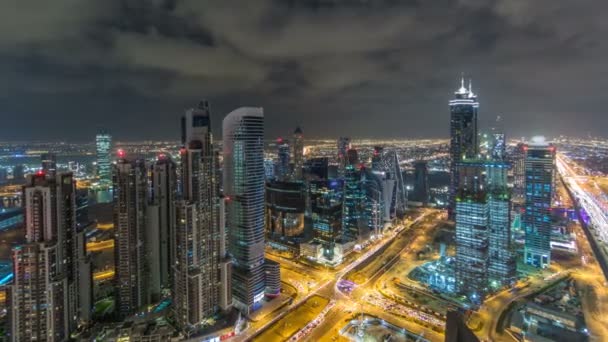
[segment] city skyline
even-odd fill
[[[445,104],[461,73],[472,80],[483,102],[480,111],[480,127],[488,126],[500,114],[508,137],[573,133],[579,136],[591,135],[606,136],[602,129],[608,122],[603,112],[604,77],[599,77],[605,49],[602,37],[607,30],[600,15],[607,4],[580,5],[565,1],[554,1],[549,4],[517,1],[449,1],[441,5],[414,1],[392,2],[286,1],[261,0],[238,6],[236,1],[148,1],[59,1],[48,5],[26,2],[2,12],[0,46],[2,71],[0,109],[4,119],[0,135],[10,140],[46,139],[83,141],[105,127],[117,140],[150,138],[165,139],[174,137],[182,111],[201,98],[208,98],[214,105],[214,131],[219,132],[219,124],[226,113],[237,106],[259,106],[265,108],[268,136],[284,135],[300,124],[309,137],[348,135],[370,137],[446,137],[447,131]],[[132,125],[142,125],[146,130],[130,131]]]

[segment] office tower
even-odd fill
[[[358,164],[359,161],[357,149],[352,148],[348,150],[347,151],[347,163],[350,165],[354,165]]]
[[[322,244],[323,248],[323,257],[327,260],[334,260],[336,243],[340,238],[342,234],[342,215],[343,193],[343,181],[335,179],[331,180],[313,180],[309,182],[309,192],[310,206],[313,228],[313,236],[316,241]]]
[[[58,341],[67,340],[80,324],[89,321],[92,304],[90,263],[86,255],[85,248],[84,232],[77,228],[75,216],[75,183],[71,173],[60,173],[53,177],[48,177],[41,171],[34,175],[29,175],[26,184],[23,188],[23,196],[25,212],[25,223],[26,243],[12,249],[14,280],[7,293],[10,341]]]
[[[264,161],[264,166],[265,178],[268,182],[269,181],[273,180],[275,177],[275,164],[273,159],[269,158],[265,158]]]
[[[375,235],[378,235],[382,233],[384,225],[384,217],[385,213],[384,208],[386,204],[383,194],[383,183],[381,177],[368,168],[361,168],[361,178],[362,186],[365,196],[363,208],[364,225],[369,228],[370,232]]]
[[[98,181],[100,186],[104,188],[108,188],[112,183],[112,174],[111,151],[112,146],[111,137],[109,134],[103,132],[96,135],[96,150],[97,172]]]
[[[248,314],[260,306],[265,292],[264,245],[264,193],[265,189],[263,161],[264,157],[264,117],[262,108],[244,107],[235,110],[228,114],[223,121],[223,154],[224,158],[223,177],[224,195],[229,199],[226,206],[227,214],[226,228],[228,232],[229,240],[228,252],[231,256],[233,261],[232,278],[232,291],[234,304],[243,314]]]
[[[450,219],[454,220],[455,199],[459,186],[458,182],[460,179],[456,165],[464,159],[472,159],[478,157],[478,144],[477,117],[479,104],[477,101],[477,97],[472,91],[470,83],[468,90],[464,85],[464,79],[461,79],[461,86],[455,93],[455,98],[449,102],[450,108],[450,178],[448,215]]]
[[[150,166],[149,193],[149,200],[146,212],[147,217],[146,234],[146,253],[148,260],[149,276],[149,291],[150,297],[153,302],[160,300],[162,289],[171,287],[172,265],[175,259],[175,246],[171,237],[175,236],[175,209],[174,204],[177,184],[176,173],[176,165],[171,159],[169,155],[160,154],[155,162]]]
[[[488,274],[489,285],[494,289],[511,285],[516,281],[516,263],[515,256],[512,250],[511,241],[511,208],[510,193],[507,181],[507,173],[510,165],[507,162],[500,160],[485,162],[485,182],[487,194],[488,214],[488,234],[489,246],[488,251],[489,255]]]
[[[303,133],[299,125],[295,130],[293,136],[293,180],[302,180],[302,174],[303,170],[304,158],[303,154],[304,152],[304,148]]]
[[[459,293],[467,296],[472,303],[479,304],[487,291],[488,279],[488,249],[489,245],[488,226],[488,205],[482,177],[483,166],[471,160],[458,162],[459,187],[455,199],[456,204],[455,211],[456,231],[455,235],[456,251],[456,265],[455,269],[456,281],[456,289]]]
[[[310,179],[329,179],[329,159],[326,157],[318,157],[316,158],[307,159],[304,165],[304,174],[305,178]]]
[[[304,217],[306,204],[305,187],[304,183],[300,182],[287,182],[273,181],[266,184],[266,231],[268,238],[273,244],[278,245],[297,254],[299,251],[299,242],[303,239],[304,229]]]
[[[124,318],[135,313],[144,305],[149,303],[149,277],[150,272],[147,268],[146,249],[146,219],[147,187],[146,168],[143,160],[129,160],[125,158],[125,153],[120,149],[117,162],[113,167],[112,175],[113,183],[113,218],[115,230],[115,246],[114,250],[115,276],[115,311],[119,317]]]
[[[519,205],[523,204],[525,200],[525,165],[526,145],[522,143],[518,143],[514,149],[510,158],[512,164],[513,176],[513,191],[512,200],[514,204]]]
[[[524,147],[525,153],[525,211],[523,215],[522,222],[525,233],[524,259],[525,263],[542,268],[548,267],[551,259],[550,251],[551,219],[551,204],[553,193],[555,166],[555,147],[547,142],[541,137],[535,137],[531,143]]]
[[[383,171],[383,167],[382,162],[383,152],[384,148],[381,146],[375,146],[374,149],[372,157],[371,166],[372,170],[375,171]]]
[[[491,159],[496,160],[504,160],[506,153],[506,137],[504,133],[500,132],[494,132],[492,134],[491,151],[490,155]]]
[[[46,175],[53,178],[57,170],[56,163],[56,158],[55,154],[51,153],[44,153],[42,154],[41,155],[41,164],[42,170]]]
[[[13,168],[13,173],[12,171],[13,176],[13,180],[20,181],[21,181],[24,179],[25,175],[25,170],[24,165],[20,164],[19,165],[15,165]]]
[[[344,180],[344,197],[342,219],[342,236],[345,241],[359,241],[367,237],[368,231],[365,230],[365,225],[363,221],[363,211],[365,199],[365,193],[362,188],[360,171],[352,165],[347,165],[345,169]]]
[[[277,140],[277,156],[276,175],[277,179],[284,181],[291,177],[290,156],[290,149],[289,142],[283,138],[279,137]]]
[[[280,294],[281,286],[280,268],[280,264],[274,261],[269,259],[265,259],[264,263],[265,283],[265,293],[270,297],[275,297]]]
[[[223,219],[223,200],[219,194],[218,161],[217,154],[214,149],[211,128],[211,118],[208,101],[202,101],[197,108],[188,109],[182,119],[182,138],[185,147],[180,150],[181,191],[175,205],[176,217],[175,238],[175,262],[173,268],[174,275],[173,284],[174,307],[177,326],[182,330],[190,332],[196,330],[219,309],[225,309],[231,304],[221,302],[226,299],[222,286],[230,286],[230,282],[222,282],[226,277],[225,272],[229,272],[224,256],[222,243],[224,242]]]
[[[427,162],[423,160],[418,161],[414,162],[414,197],[413,195],[414,200],[420,202],[424,205],[427,205],[429,201],[429,192],[428,169]]]
[[[400,215],[404,213],[407,207],[407,193],[403,175],[400,165],[400,162],[396,151],[391,149],[380,152],[380,159],[376,165],[376,169],[373,169],[376,174],[378,174],[383,181],[388,181],[383,185],[388,186],[390,185],[394,188],[390,189],[385,189],[385,193],[390,195],[391,197],[386,208],[390,213],[391,217],[395,217],[398,213]]]

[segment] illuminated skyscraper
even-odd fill
[[[160,301],[161,289],[171,287],[172,266],[175,259],[175,245],[171,238],[175,236],[175,208],[174,204],[177,184],[176,173],[176,166],[168,154],[160,154],[150,168],[149,202],[147,207],[146,246],[150,277],[149,282],[150,294],[152,301]]]
[[[230,282],[221,280],[227,278],[225,273],[229,271],[228,263],[224,256],[223,201],[219,193],[218,159],[213,147],[213,139],[211,129],[211,116],[208,103],[203,100],[197,108],[187,110],[182,120],[182,138],[184,145],[180,152],[181,160],[181,190],[175,205],[177,221],[175,229],[175,254],[173,290],[175,315],[178,327],[182,330],[191,332],[197,330],[206,319],[213,316],[219,309],[226,309],[230,304],[227,300],[223,301],[230,286]]]
[[[455,98],[449,102],[450,108],[450,173],[451,175],[448,214],[450,219],[454,219],[455,199],[459,187],[458,183],[460,179],[458,172],[457,163],[465,159],[472,159],[478,157],[478,138],[477,119],[479,103],[477,101],[477,97],[472,91],[470,83],[468,90],[464,85],[464,79],[461,79],[461,86],[455,93]]]
[[[146,168],[143,160],[130,160],[126,159],[123,151],[119,151],[118,160],[113,169],[113,213],[115,232],[115,254],[114,258],[115,268],[115,309],[119,316],[123,318],[131,315],[150,302],[149,293],[149,271],[146,264],[146,219],[147,189]]]
[[[456,265],[455,269],[456,281],[456,290],[467,297],[473,303],[479,304],[487,291],[489,258],[488,253],[489,242],[488,225],[488,209],[487,196],[482,177],[483,165],[471,160],[459,162],[455,165],[458,169],[459,185],[455,200],[455,213],[456,231],[455,235],[456,249]]]
[[[233,260],[232,279],[232,291],[234,305],[245,314],[249,313],[259,307],[264,296],[266,287],[264,262],[265,252],[264,232],[265,192],[264,169],[264,117],[262,108],[243,107],[235,110],[228,114],[223,121],[223,155],[224,159],[223,174],[224,193],[227,198],[227,217],[226,227],[229,238],[229,244],[228,251]]]
[[[492,135],[491,153],[490,156],[493,160],[504,160],[506,152],[506,137],[504,133],[500,132],[493,132]]]
[[[342,235],[345,241],[358,241],[366,237],[367,233],[369,232],[364,221],[365,192],[362,186],[360,171],[352,165],[347,165],[345,168],[344,183],[344,197],[342,219]]]
[[[542,268],[548,267],[551,259],[550,239],[551,231],[551,203],[553,196],[553,189],[555,169],[555,147],[545,142],[544,138],[536,137],[530,144],[524,147],[525,153],[525,210],[522,220],[522,224],[525,231],[525,238],[524,259],[525,263]]]
[[[512,200],[516,205],[520,205],[524,203],[525,199],[525,159],[526,151],[527,147],[522,143],[518,143],[514,149],[510,157],[510,160],[513,166],[513,193]]]
[[[428,169],[427,162],[423,160],[419,160],[414,163],[414,193],[412,197],[417,201],[422,203],[423,205],[427,205],[429,201],[429,192],[428,173]]]
[[[297,181],[302,180],[304,161],[304,155],[303,157],[304,148],[303,133],[299,125],[295,130],[293,136],[293,179]]]
[[[310,206],[313,228],[313,236],[316,241],[322,244],[323,248],[323,257],[328,260],[334,260],[336,243],[340,238],[342,234],[342,215],[343,193],[343,185],[342,180],[330,180],[324,179],[322,180],[313,180],[309,182],[309,190]]]
[[[516,264],[511,244],[510,195],[507,183],[507,171],[510,165],[504,161],[480,160],[469,159],[458,163],[460,178],[456,201],[456,289],[461,293],[467,295],[472,302],[479,303],[488,290],[512,285],[516,277]]]
[[[112,184],[111,154],[111,136],[105,133],[101,133],[96,135],[96,144],[97,166],[97,175],[100,186],[104,188],[109,188]]]
[[[283,138],[279,137],[277,140],[277,156],[276,175],[277,179],[285,181],[291,176],[290,157],[290,149],[289,142]]]
[[[92,284],[90,264],[85,251],[84,231],[78,229],[76,224],[75,183],[71,173],[60,173],[53,177],[48,177],[42,172],[29,176],[23,190],[23,197],[25,212],[25,223],[26,243],[12,249],[14,279],[13,284],[9,286],[7,294],[10,341],[58,341],[67,340],[72,332],[76,331],[79,324],[89,322],[92,305]]]

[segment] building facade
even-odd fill
[[[298,181],[303,179],[304,155],[304,141],[302,129],[298,126],[295,130],[293,134],[293,180]]]
[[[211,117],[208,101],[202,101],[197,108],[188,109],[182,119],[182,139],[184,146],[180,151],[180,175],[181,185],[175,204],[176,221],[174,238],[175,244],[175,261],[173,265],[173,291],[176,322],[180,330],[191,332],[199,329],[206,319],[210,318],[219,310],[229,309],[230,305],[225,293],[229,290],[230,282],[224,281],[229,270],[223,245],[225,241],[223,225],[223,200],[220,196],[219,162],[214,146],[211,128]]]
[[[171,287],[172,266],[175,259],[175,245],[171,237],[175,235],[175,208],[174,203],[176,199],[177,183],[176,165],[167,154],[160,154],[155,162],[150,166],[149,193],[149,202],[147,207],[146,250],[150,272],[149,286],[152,301],[160,300],[162,289]]]
[[[76,331],[79,325],[89,321],[92,305],[91,268],[85,249],[84,231],[78,229],[76,222],[75,183],[71,173],[60,173],[53,176],[41,172],[29,176],[23,190],[25,221],[26,243],[12,249],[14,283],[8,287],[7,295],[9,326],[8,336],[11,341],[54,341],[67,340],[72,332]]]
[[[525,196],[524,213],[522,219],[522,224],[525,231],[525,238],[524,259],[525,263],[541,268],[545,268],[549,266],[551,259],[550,239],[551,235],[551,207],[554,190],[555,160],[556,151],[554,146],[547,143],[542,138],[535,138],[533,142],[524,147],[525,153]]]
[[[458,183],[461,178],[458,173],[459,171],[457,164],[464,159],[473,159],[478,157],[479,149],[477,119],[479,104],[477,101],[477,96],[473,93],[470,84],[468,90],[464,85],[464,81],[462,78],[461,86],[455,93],[455,98],[449,102],[450,110],[450,179],[448,211],[448,217],[453,220],[454,216],[456,194],[459,189]]]
[[[96,135],[96,151],[97,173],[98,181],[100,187],[105,188],[109,188],[112,184],[112,164],[111,157],[112,139],[110,135],[105,133],[101,133]]]
[[[246,315],[260,307],[266,288],[264,262],[265,257],[264,220],[265,207],[264,156],[264,117],[262,108],[244,107],[233,111],[226,116],[223,121],[223,183],[227,214],[226,228],[228,232],[228,252],[233,260],[232,277],[232,293],[234,306]]]
[[[119,158],[113,168],[113,218],[115,230],[114,258],[115,268],[115,311],[119,317],[124,318],[136,313],[140,308],[150,302],[149,293],[149,277],[150,271],[147,267],[146,242],[147,177],[145,163],[141,160],[132,160],[126,159],[123,152],[119,150]]]

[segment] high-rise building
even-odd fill
[[[271,181],[274,180],[275,176],[275,164],[273,159],[271,158],[265,158],[264,161],[264,165],[265,177],[267,181]]]
[[[405,212],[407,205],[407,193],[403,175],[397,153],[394,149],[387,150],[381,149],[383,150],[376,150],[378,154],[374,167],[372,168],[374,172],[380,176],[384,184],[383,187],[385,196],[390,196],[390,199],[386,203],[385,209],[393,219],[398,214],[402,214]]]
[[[57,170],[56,161],[56,155],[52,153],[45,153],[41,154],[41,164],[42,170],[44,173],[50,177],[54,177],[55,174]]]
[[[524,143],[518,143],[514,149],[510,157],[511,164],[514,166],[512,168],[513,172],[513,189],[512,200],[516,205],[520,205],[524,203],[525,197],[525,162],[526,148]]]
[[[485,184],[487,193],[488,213],[488,234],[489,246],[488,251],[489,255],[488,274],[489,284],[491,288],[495,289],[505,286],[511,286],[516,280],[516,260],[511,244],[511,200],[510,192],[507,181],[507,174],[510,165],[506,162],[501,160],[496,160],[485,163]]]
[[[554,189],[555,159],[555,147],[547,142],[541,137],[535,137],[531,143],[524,147],[525,153],[525,211],[522,218],[522,222],[525,233],[524,259],[525,263],[542,268],[548,267],[551,260],[550,238],[551,232],[551,206]]]
[[[176,165],[167,154],[160,154],[157,159],[150,167],[149,200],[146,212],[147,216],[146,235],[146,251],[149,268],[149,291],[152,302],[159,301],[161,294],[161,290],[171,286],[172,265],[175,259],[175,245],[171,238],[175,236],[175,208],[174,204],[177,186],[176,171]]]
[[[345,166],[344,183],[344,195],[342,219],[342,236],[345,241],[358,241],[368,237],[369,230],[366,226],[364,220],[365,192],[362,186],[360,171],[352,165]]]
[[[277,140],[277,154],[276,175],[277,179],[285,181],[291,176],[290,157],[290,148],[289,141],[280,137]]]
[[[455,268],[456,290],[460,293],[467,296],[471,302],[477,304],[481,302],[487,292],[488,280],[488,250],[489,246],[488,221],[488,206],[486,192],[482,178],[483,166],[472,160],[457,162],[459,180],[458,183],[459,187],[455,199],[455,213],[456,231],[455,235],[456,251],[456,264]]]
[[[26,243],[12,249],[14,280],[8,288],[7,298],[9,310],[9,338],[13,341],[58,341],[67,340],[80,324],[89,321],[92,307],[92,283],[90,263],[85,251],[84,231],[78,229],[76,224],[75,183],[71,173],[60,173],[53,177],[48,177],[41,171],[34,175],[29,175],[23,190],[25,214]]]
[[[111,152],[111,148],[112,140],[110,135],[102,132],[102,133],[96,135],[96,151],[97,173],[98,180],[100,187],[109,188],[112,184],[112,175]]]
[[[326,179],[322,180],[313,180],[309,182],[309,193],[310,207],[313,229],[313,236],[316,241],[322,244],[323,250],[323,257],[328,260],[334,260],[335,254],[335,245],[340,240],[342,233],[342,215],[343,193],[343,181],[335,179],[329,180]]]
[[[506,155],[506,137],[504,133],[500,132],[493,132],[492,135],[491,151],[490,156],[493,160],[504,160]]]
[[[230,269],[223,250],[224,237],[223,200],[220,196],[219,189],[218,158],[213,146],[213,139],[211,129],[211,117],[208,102],[203,100],[197,108],[187,110],[182,120],[182,138],[184,145],[180,152],[181,160],[180,172],[181,178],[181,190],[175,203],[176,223],[174,239],[175,243],[175,255],[173,287],[175,317],[178,327],[182,330],[191,332],[197,330],[206,319],[213,316],[219,309],[227,309],[230,305],[226,292],[229,290],[230,282],[225,280]]]
[[[515,256],[512,250],[510,229],[511,225],[510,208],[510,197],[507,180],[508,163],[504,161],[480,160],[470,159],[457,164],[460,178],[456,201],[456,291],[466,295],[474,303],[478,304],[489,290],[511,285],[515,282],[516,274]]]
[[[248,314],[260,306],[266,290],[264,260],[265,256],[264,223],[265,202],[264,197],[265,188],[264,175],[264,117],[262,108],[243,107],[235,110],[228,114],[223,121],[223,147],[224,153],[223,180],[224,194],[227,198],[227,218],[226,227],[229,238],[229,244],[228,251],[233,260],[232,279],[232,291],[234,304],[241,312]]]
[[[293,136],[293,179],[297,181],[302,180],[304,161],[304,146],[303,133],[299,125],[295,130]]]
[[[148,282],[150,270],[147,269],[146,248],[146,221],[147,187],[146,168],[143,160],[126,160],[124,151],[119,150],[117,163],[113,167],[112,177],[113,181],[113,216],[115,231],[115,254],[114,258],[115,268],[115,310],[119,317],[123,318],[133,314],[144,305],[150,303]]]
[[[423,160],[419,160],[414,163],[414,192],[413,196],[414,200],[420,202],[424,205],[427,205],[429,201],[429,192],[428,169],[427,162]]]
[[[329,159],[326,157],[318,157],[312,158],[306,160],[304,164],[304,172],[305,178],[310,179],[326,179],[330,178],[329,175]]]
[[[368,227],[369,231],[374,235],[378,235],[382,233],[384,225],[384,217],[385,213],[384,208],[385,204],[383,193],[383,183],[381,177],[370,169],[366,168],[361,168],[361,178],[362,186],[365,196],[363,207],[364,226]]]
[[[473,93],[470,83],[468,90],[464,85],[464,79],[461,79],[461,86],[455,93],[455,98],[449,102],[450,108],[450,174],[451,178],[449,191],[450,191],[448,211],[448,215],[450,219],[454,219],[455,202],[456,194],[459,188],[458,182],[461,178],[458,174],[457,164],[464,159],[472,159],[478,157],[478,136],[477,119],[479,103],[477,101],[477,96]]]
[[[295,253],[299,253],[299,243],[304,237],[304,218],[306,202],[305,187],[302,182],[287,182],[273,181],[266,184],[266,230],[268,238],[271,242]]]

